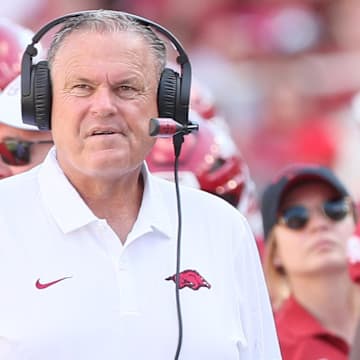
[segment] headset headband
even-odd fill
[[[162,26],[154,22],[139,16],[124,12],[114,11],[115,12],[131,18],[143,25],[152,27],[158,32],[164,35],[169,39],[179,54],[176,60],[180,67],[181,84],[178,96],[178,104],[177,114],[179,118],[176,120],[186,126],[189,122],[188,115],[190,98],[191,80],[191,65],[188,57],[182,45],[173,34]],[[35,96],[32,93],[32,76],[33,68],[32,59],[38,52],[34,45],[38,43],[47,32],[57,25],[62,23],[68,19],[75,18],[88,13],[96,13],[95,9],[86,11],[71,13],[57,18],[46,24],[36,32],[32,38],[32,43],[28,45],[23,55],[22,60],[21,86],[22,102],[23,105],[28,102],[27,98]],[[22,121],[27,122],[25,118]]]

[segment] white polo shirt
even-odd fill
[[[177,218],[175,187],[174,183],[155,177],[143,166],[145,186],[141,210],[124,246],[106,221],[95,216],[66,178],[57,163],[55,149],[52,149],[43,164],[25,173],[0,181],[0,359],[13,360],[174,360],[178,337],[174,274],[176,267]],[[255,243],[247,223],[237,210],[219,198],[189,187],[181,187],[182,218],[181,275],[180,297],[183,326],[183,338],[180,359],[187,360],[203,359],[212,360],[265,360],[281,359],[269,300]]]

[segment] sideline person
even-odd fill
[[[50,131],[40,131],[36,127],[24,124],[21,117],[20,96],[20,76],[17,76],[0,94],[0,179],[2,179],[28,170],[43,161],[47,153],[53,144],[51,133]]]
[[[350,351],[349,360],[358,360],[360,357],[360,322],[359,322],[357,327],[352,345]]]
[[[69,16],[64,19],[49,48],[48,61],[51,83],[51,124],[44,124],[46,106],[41,106],[41,126],[52,130],[54,145],[42,164],[25,173],[0,181],[0,281],[2,292],[0,299],[0,345],[7,346],[8,358],[29,360],[168,359],[281,359],[270,303],[255,242],[248,223],[238,210],[218,197],[197,189],[180,185],[182,225],[180,243],[174,183],[149,174],[145,159],[157,139],[148,135],[150,119],[158,116],[158,88],[166,61],[166,47],[153,28],[134,16],[107,10],[97,10]],[[29,78],[26,65],[22,72],[22,79]],[[177,260],[180,264],[180,271],[176,277]]]
[[[21,116],[20,89],[20,78],[21,56],[27,45],[30,41],[33,34],[30,30],[6,18],[0,17],[0,92],[0,179],[11,176],[29,169],[42,161],[52,144],[50,132],[40,132],[36,127],[23,124]]]
[[[264,269],[275,313],[275,319],[283,360],[299,360],[320,359],[343,360],[348,359],[349,349],[353,340],[360,311],[360,300],[359,287],[352,280],[349,274],[347,254],[347,241],[354,231],[357,217],[353,201],[348,191],[331,170],[325,167],[311,164],[307,165],[295,164],[284,169],[265,190],[262,198],[261,207],[265,238]]]

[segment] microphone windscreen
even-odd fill
[[[178,133],[183,130],[183,125],[170,118],[151,118],[150,121],[149,131],[149,135],[155,137],[172,137]]]

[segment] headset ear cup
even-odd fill
[[[39,129],[44,130],[51,130],[51,123],[50,118],[52,97],[51,96],[51,85],[50,74],[47,61],[41,61],[34,66],[34,104],[35,122]]]
[[[179,74],[173,70],[169,68],[165,68],[162,73],[159,84],[158,93],[158,109],[160,118],[171,118],[176,120],[176,115],[179,91]]]

